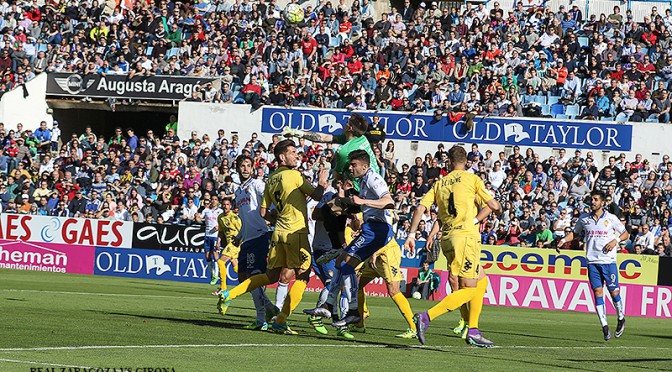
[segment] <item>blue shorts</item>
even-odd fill
[[[392,226],[385,222],[371,221],[369,222],[365,222],[361,227],[360,235],[348,245],[345,249],[348,255],[364,261],[373,255],[377,251],[389,243],[394,237]]]
[[[318,277],[325,286],[331,281],[335,267],[335,259],[332,260],[325,264],[317,264],[317,260],[325,253],[328,252],[325,250],[315,250],[312,255],[313,259],[312,264],[314,271]]]
[[[217,239],[217,237],[210,237],[206,236],[204,239],[204,246],[205,252],[214,252]]]
[[[264,234],[256,238],[242,243],[238,259],[238,268],[239,272],[244,272],[251,275],[267,272],[267,261],[270,243],[270,239],[268,234]]]
[[[602,288],[605,282],[609,291],[612,292],[619,288],[618,279],[618,271],[616,263],[608,264],[592,264],[588,263],[588,275],[590,283],[592,289]]]

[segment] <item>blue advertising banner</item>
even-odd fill
[[[210,281],[210,275],[204,255],[199,253],[135,249],[120,249],[95,247],[94,275],[100,275],[167,280],[195,282],[205,283]]]
[[[605,122],[523,118],[479,117],[475,118],[472,130],[468,132],[463,122],[453,124],[444,116],[439,120],[428,114],[412,114],[405,112],[359,112],[370,120],[377,114],[381,119],[388,139],[427,141],[460,142],[488,144],[530,146],[555,148],[560,147],[618,151],[630,151],[632,144],[632,126],[628,124],[619,124]],[[286,108],[264,106],[262,114],[262,132],[271,133],[280,132],[286,126],[307,131],[314,131],[329,134],[338,134],[353,112],[342,110],[333,110]]]
[[[425,245],[425,241],[416,241],[416,247],[415,252],[412,254],[408,252],[402,248],[401,253],[401,267],[405,267],[420,268],[423,260],[427,258],[427,251],[424,249]],[[404,247],[405,239],[396,239],[400,247]]]

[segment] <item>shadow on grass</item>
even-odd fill
[[[668,335],[659,335],[661,334],[655,335],[641,334],[637,334],[638,336],[655,338],[664,339],[671,339],[672,341],[672,334]]]
[[[26,299],[12,298],[5,298],[5,300],[10,301],[19,301],[23,302],[27,301]]]
[[[672,361],[672,358],[609,358],[611,359],[598,360],[592,359],[588,360],[574,359],[565,359],[563,360],[574,362],[578,362],[601,363],[629,363],[652,362],[657,362]]]
[[[552,340],[565,341],[574,341],[583,343],[604,344],[604,342],[596,340],[577,339],[562,337],[557,337],[538,335],[517,333],[513,332],[498,331],[492,330],[488,330],[487,333],[515,336],[526,337],[531,338]]]

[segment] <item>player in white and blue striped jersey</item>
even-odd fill
[[[623,302],[620,295],[618,279],[618,270],[616,262],[616,248],[620,242],[629,239],[629,234],[625,227],[620,221],[618,217],[604,210],[605,193],[595,189],[591,194],[591,208],[593,212],[582,214],[573,232],[568,233],[557,245],[562,246],[566,242],[573,240],[575,236],[580,236],[583,232],[586,255],[588,263],[588,277],[594,293],[596,309],[603,331],[605,341],[611,339],[611,333],[608,326],[606,314],[606,308],[603,296],[603,287],[605,282],[618,314],[618,321],[615,336],[619,337],[623,334],[625,326],[625,311]]]

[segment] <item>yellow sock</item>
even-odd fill
[[[233,268],[234,272],[238,273],[238,265],[234,265]]]
[[[402,293],[398,293],[391,297],[395,304],[398,308],[400,312],[407,322],[409,327],[413,330],[417,330],[415,324],[413,320],[413,313],[411,309],[410,305],[406,297]]]
[[[468,323],[470,328],[478,328],[478,324],[481,311],[482,311],[484,295],[486,291],[489,281],[487,276],[478,281],[476,289],[476,294],[473,299],[469,303],[469,312]]]
[[[219,269],[220,285],[220,289],[222,290],[226,290],[227,288],[226,280],[227,276],[226,262],[221,259],[217,261],[217,265]]]
[[[307,284],[306,282],[300,280],[296,280],[292,285],[289,291],[281,312],[276,319],[276,323],[281,324],[286,323],[286,320],[291,314],[300,302],[305,291]]]
[[[469,308],[467,304],[463,304],[460,308],[461,317],[465,322],[468,321],[469,317]]]
[[[230,299],[234,299],[250,291],[263,286],[270,284],[270,281],[267,275],[264,273],[262,274],[258,274],[251,277],[241,283],[230,291],[229,296]]]
[[[450,311],[452,311],[458,308],[463,304],[467,303],[475,296],[476,292],[476,288],[463,288],[454,292],[447,296],[439,303],[427,311],[431,321],[432,320]]]

